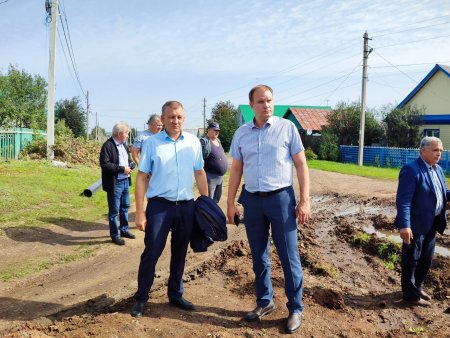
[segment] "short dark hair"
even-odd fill
[[[249,101],[252,102],[253,102],[253,98],[254,92],[258,89],[264,89],[270,91],[272,95],[273,93],[273,91],[271,87],[267,85],[257,85],[250,90],[249,95]]]
[[[181,108],[183,111],[184,109],[184,108],[182,104],[178,101],[166,101],[162,107],[162,114],[163,114],[166,108],[169,107],[174,109]]]

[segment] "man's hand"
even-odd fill
[[[398,231],[400,231],[400,236],[404,243],[406,244],[410,244],[412,239],[413,239],[413,234],[410,228],[402,228]]]
[[[296,208],[296,215],[297,221],[299,224],[303,224],[309,221],[311,217],[310,205],[309,201],[305,201],[307,202],[299,202],[299,203]]]
[[[135,216],[135,220],[136,228],[141,231],[143,231],[145,232],[147,220],[146,217],[145,212],[139,212],[141,213],[136,212]]]
[[[237,224],[236,224],[234,220],[236,214],[239,218],[240,217],[240,213],[236,206],[234,204],[230,204],[228,205],[227,206],[227,215],[228,221],[232,224],[239,225]]]
[[[127,174],[131,174],[133,171],[133,169],[127,166],[125,166],[124,169],[124,173]]]

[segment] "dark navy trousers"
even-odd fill
[[[423,287],[423,283],[427,275],[430,268],[435,249],[436,237],[436,232],[434,226],[427,234],[423,235],[413,233],[413,238],[409,245],[403,243],[402,248],[402,257],[401,264],[402,268],[401,283],[403,295],[403,299],[407,301],[414,301],[420,299],[420,293]]]
[[[193,227],[195,205],[193,200],[183,204],[177,205],[155,200],[149,200],[146,211],[147,222],[145,234],[145,248],[141,256],[138,277],[138,289],[134,297],[137,301],[146,302],[149,298],[149,292],[154,280],[155,269],[157,262],[165,247],[169,232],[171,229],[171,249],[170,272],[168,284],[168,295],[169,299],[173,299],[180,298],[183,294],[184,289],[182,280],[184,272],[186,254]]]
[[[297,222],[295,212],[296,202],[293,187],[266,197],[254,195],[244,190],[241,200],[244,207],[245,227],[251,251],[255,276],[257,306],[266,306],[273,300],[273,289],[271,281],[270,242],[270,232],[283,268],[285,283],[285,293],[288,299],[287,306],[290,313],[300,313],[303,309],[302,298],[303,274],[298,246]]]

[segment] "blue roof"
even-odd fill
[[[403,108],[415,95],[429,80],[439,69],[441,71],[450,78],[450,68],[442,65],[436,64],[435,66],[427,75],[414,89],[397,107],[398,108]]]

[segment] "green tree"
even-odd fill
[[[220,101],[212,108],[211,113],[211,118],[208,122],[208,124],[213,121],[219,123],[220,127],[220,134],[219,138],[225,151],[229,150],[234,133],[239,126],[237,119],[237,110],[230,101],[225,101],[227,102]]]
[[[79,97],[74,97],[68,101],[68,99],[60,100],[56,103],[55,108],[55,121],[64,120],[66,125],[71,129],[75,137],[82,137],[86,135],[86,119],[85,112],[81,104]]]
[[[397,108],[390,105],[384,107],[383,118],[384,125],[386,132],[387,145],[391,147],[413,148],[417,148],[421,139],[420,128],[423,119],[424,109],[419,109],[415,106],[411,107]]]
[[[43,77],[39,75],[32,75],[23,70],[20,70],[11,64],[6,75],[3,75],[0,71],[0,127],[20,127],[38,129],[46,129],[46,118],[45,109],[47,98],[47,84]]]
[[[328,125],[322,129],[324,131],[334,135],[338,146],[341,145],[359,145],[360,113],[360,105],[357,103],[348,103],[340,102],[334,110],[328,115]],[[384,132],[382,127],[375,117],[375,112],[368,110],[365,116],[365,130],[364,145],[370,145],[373,143],[379,143],[383,138]]]
[[[89,139],[94,140],[101,142],[104,142],[108,137],[105,129],[101,127],[94,127],[91,131]]]

